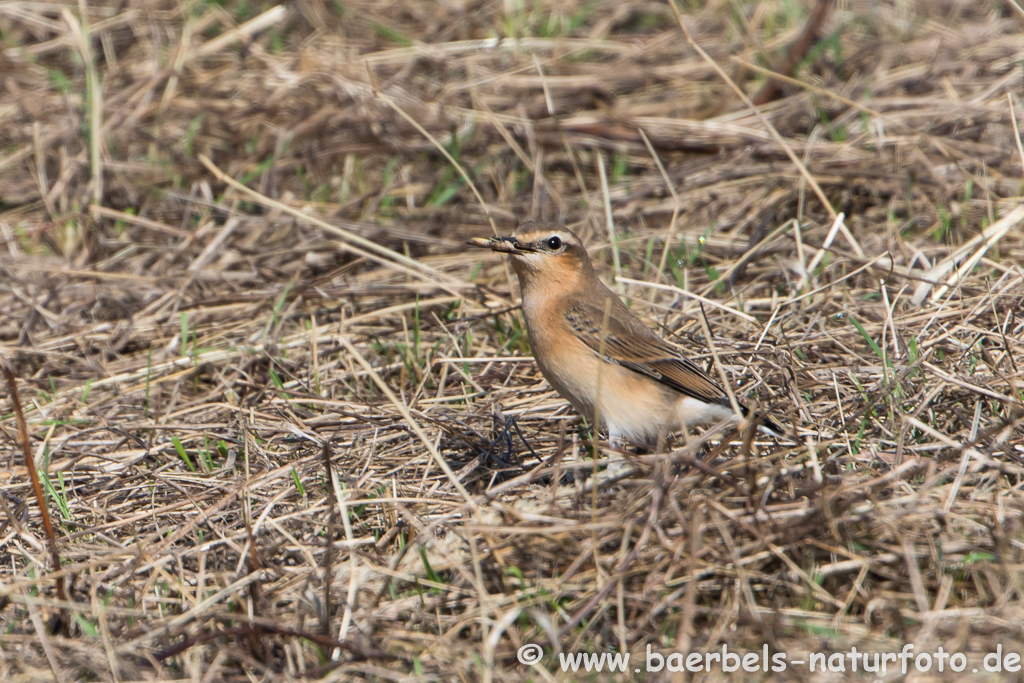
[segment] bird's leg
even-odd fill
[[[619,453],[628,447],[628,442],[621,436],[617,434],[609,434],[609,450],[612,451],[610,458],[615,459],[621,459],[621,454]]]
[[[663,427],[659,432],[656,442],[654,453],[665,453],[668,449],[670,435],[667,429]]]
[[[609,433],[609,448],[611,451],[607,468],[608,472],[615,472],[620,470],[629,463],[621,453],[628,447],[629,442],[619,434]]]

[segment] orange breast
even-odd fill
[[[600,406],[601,422],[613,436],[626,438],[636,442],[653,442],[663,431],[675,429],[677,421],[672,406],[679,396],[656,381],[616,364],[602,361],[592,349],[576,337],[566,322],[558,300],[533,298],[524,309],[533,353],[541,372],[554,389],[590,421],[594,420],[596,406]]]

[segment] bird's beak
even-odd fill
[[[516,237],[509,237],[496,237],[486,238],[478,237],[470,239],[467,243],[472,246],[483,248],[488,248],[495,252],[520,255],[534,251],[517,241]]]

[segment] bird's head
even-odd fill
[[[474,238],[469,244],[510,255],[521,285],[524,289],[535,284],[547,287],[571,287],[580,281],[580,276],[590,274],[592,267],[587,252],[578,236],[565,228],[551,222],[530,221],[521,224],[514,232],[512,236],[496,238]]]

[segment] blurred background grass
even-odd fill
[[[1013,1],[684,2],[676,5],[704,58],[688,43],[671,4],[652,2],[152,2],[3,2],[0,11],[0,351],[16,370],[71,586],[67,603],[56,602],[8,398],[0,401],[0,452],[12,465],[3,482],[4,677],[215,680],[273,676],[522,680],[559,677],[557,652],[734,649],[785,651],[900,650],[904,642],[975,653],[1020,646],[1021,468],[1022,233],[1014,212],[1024,193],[1020,136],[1024,14]],[[798,446],[699,439],[668,456],[639,456],[617,482],[590,476],[589,432],[535,372],[507,266],[464,247],[464,240],[536,218],[561,221],[584,236],[603,276],[693,355],[708,363],[697,303],[680,289],[702,296],[722,363],[743,396],[775,410],[798,434]],[[531,669],[514,656],[523,642],[543,643],[545,658]],[[714,66],[759,104],[755,114]],[[42,622],[63,613],[66,626],[50,634]]]

